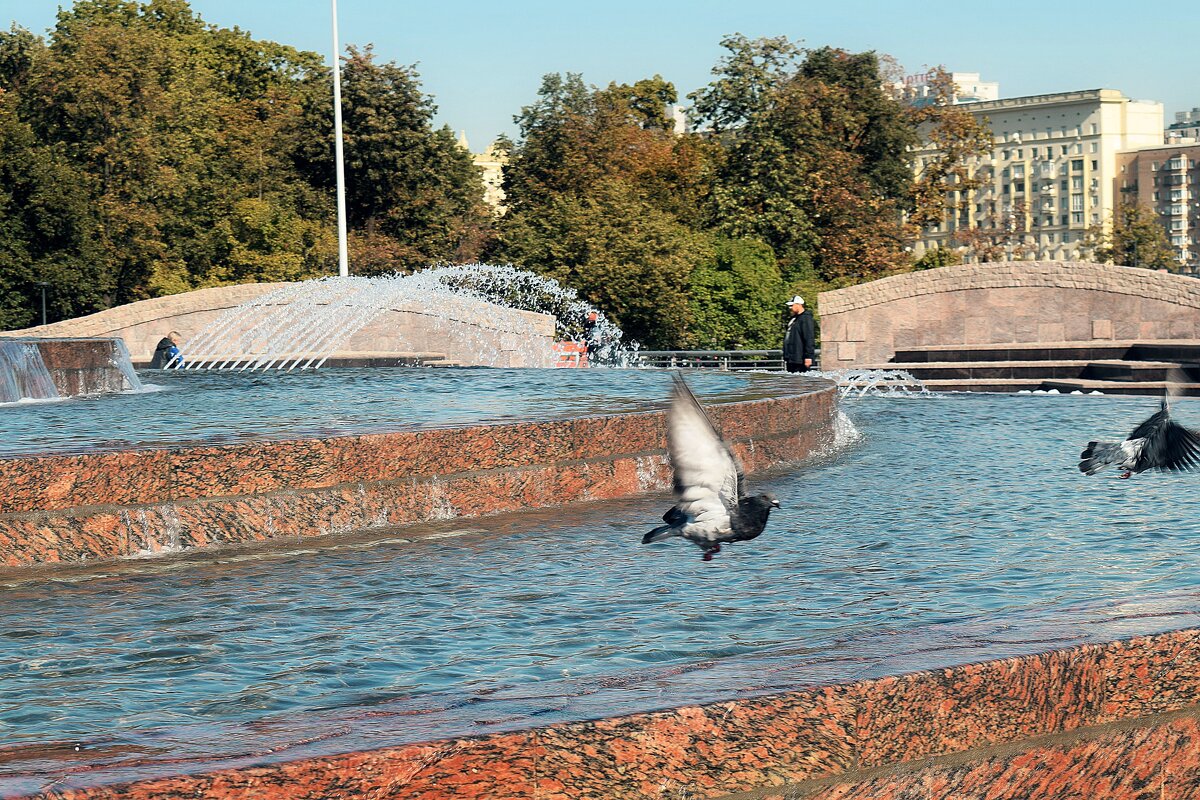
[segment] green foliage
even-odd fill
[[[552,278],[577,290],[580,296],[599,307],[632,338],[651,348],[677,348],[686,344],[689,322],[689,279],[693,265],[707,248],[703,237],[647,203],[624,183],[617,181],[598,184],[588,194],[558,194],[537,208],[513,210],[505,218],[497,256]]]
[[[471,260],[477,257],[478,230],[490,226],[490,214],[484,204],[481,172],[473,164],[471,154],[460,147],[449,129],[433,130],[431,122],[436,109],[431,99],[422,93],[415,68],[376,63],[371,47],[360,50],[351,46],[343,71],[343,112],[348,221],[351,227],[362,232],[376,254],[385,248],[402,260],[389,268],[411,268],[444,259]],[[334,163],[331,96],[319,95],[306,108],[307,128],[322,133],[303,153],[304,170],[312,182],[333,189]]]
[[[105,294],[110,278],[103,269],[96,243],[99,233],[96,219],[90,208],[84,181],[61,154],[37,142],[32,130],[16,116],[14,97],[0,93],[0,328],[17,328],[40,323],[41,289],[36,283],[46,282],[52,285],[47,294],[48,311],[52,319],[89,313],[105,306]]]
[[[901,213],[910,185],[906,148],[917,142],[916,133],[901,103],[883,91],[879,59],[874,53],[853,54],[828,48],[807,52],[783,39],[750,40],[737,35],[722,42],[731,53],[714,70],[719,77],[708,87],[692,95],[698,116],[720,134],[727,154],[720,160],[711,196],[709,225],[727,236],[760,238],[776,251],[786,281],[795,280],[811,266],[823,280],[871,279],[904,266]]]
[[[1180,265],[1168,240],[1166,231],[1153,208],[1135,203],[1122,203],[1110,217],[1107,226],[1101,224],[1090,227],[1085,234],[1085,244],[1091,247],[1095,256],[1099,261],[1129,266],[1159,269],[1178,270]]]
[[[764,243],[750,239],[735,240],[717,239],[707,249],[704,259],[691,272],[689,300],[692,321],[688,337],[688,346],[697,349],[770,349],[779,347],[780,314],[784,295],[782,280],[773,251]]]
[[[914,271],[924,270],[960,264],[963,262],[962,255],[958,250],[952,248],[934,247],[925,251],[921,257],[915,260],[913,267]]]
[[[30,166],[3,170],[0,197],[11,209],[0,228],[0,309],[0,323],[9,326],[28,322],[41,297],[29,287],[34,271],[52,282],[51,317],[57,318],[156,295],[233,282],[291,280],[331,272],[336,263],[330,75],[320,56],[205,23],[184,0],[81,0],[61,11],[47,41],[18,28],[0,34],[0,87],[7,164]],[[445,259],[475,257],[489,234],[490,217],[482,203],[482,177],[448,130],[432,129],[433,106],[412,70],[374,62],[370,52],[349,48],[345,71],[347,134],[353,256],[363,255],[367,271],[385,271]],[[66,216],[57,225],[74,233],[44,238],[49,211]],[[43,197],[46,212],[24,205],[28,196]]]

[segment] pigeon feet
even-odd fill
[[[705,551],[702,557],[702,561],[711,561],[714,555],[720,552],[720,546],[721,545],[717,544]]]
[[[1125,472],[1119,476],[1119,478],[1124,479],[1128,479],[1131,477],[1132,473],[1131,471],[1127,471]]]

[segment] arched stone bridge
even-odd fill
[[[1191,340],[1200,338],[1200,279],[1146,269],[1081,262],[1001,262],[952,266],[904,274],[821,294],[819,298],[823,369],[886,364],[898,350],[934,346],[1119,341]]]

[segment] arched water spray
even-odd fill
[[[585,336],[592,342],[595,361],[613,362],[620,351],[622,332],[596,309],[553,280],[507,265],[470,264],[435,267],[409,275],[325,278],[285,286],[228,310],[181,347],[181,357],[187,369],[287,370],[317,368],[383,313],[397,311],[421,316],[436,328],[450,330],[479,329],[469,345],[481,364],[502,364],[490,327],[478,323],[487,321],[487,303],[555,317],[555,338],[582,341]],[[544,333],[535,335],[544,318],[515,314],[505,324],[517,327],[507,331],[521,341],[520,364],[551,366],[554,356]],[[403,344],[403,331],[395,330],[395,338]]]
[[[806,374],[835,381],[838,386],[840,396],[885,395],[932,395],[920,380],[903,370],[857,369],[844,369],[842,370],[820,371],[810,372]]]

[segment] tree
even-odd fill
[[[828,281],[862,280],[906,266],[901,214],[910,194],[906,148],[916,142],[915,132],[903,107],[883,90],[878,56],[873,53],[853,54],[827,47],[806,53],[785,39],[750,40],[736,35],[722,42],[731,53],[716,66],[717,81],[692,95],[697,115],[718,134],[726,153],[719,163],[711,196],[709,224],[725,236],[760,238],[776,252],[785,280],[790,283],[815,277]]]
[[[483,202],[482,175],[448,128],[432,129],[432,119],[437,110],[431,98],[422,93],[416,68],[376,62],[371,47],[361,49],[349,47],[343,71],[343,108],[348,222],[375,251],[391,251],[403,260],[390,268],[410,268],[448,259],[473,260],[479,253],[460,253],[464,241],[477,241],[479,228],[490,225],[490,215]],[[307,112],[308,125],[322,134],[304,155],[304,170],[315,185],[331,188],[334,174],[331,100],[323,95],[312,99]],[[383,243],[378,237],[391,238],[392,244]]]
[[[1089,227],[1085,233],[1085,246],[1090,247],[1097,259],[1103,262],[1146,268],[1177,270],[1181,267],[1168,240],[1167,235],[1153,208],[1134,202],[1126,202],[1119,205],[1110,215],[1107,225],[1100,224]]]
[[[17,117],[15,96],[0,93],[0,329],[20,328],[40,322],[41,282],[49,283],[47,310],[50,322],[103,309],[111,278],[97,244],[99,237],[98,223],[90,207],[85,181],[60,152],[38,142],[31,128]]]
[[[496,256],[554,279],[577,290],[580,296],[598,307],[632,339],[654,348],[676,348],[685,345],[690,322],[689,285],[693,265],[705,251],[706,239],[639,197],[637,191],[619,180],[596,184],[590,193],[559,193],[537,207],[513,209],[506,215]]]
[[[687,337],[688,347],[707,349],[769,349],[778,347],[781,299],[784,295],[782,280],[773,251],[764,243],[749,239],[735,240],[717,238],[711,241],[702,259],[691,272],[689,298],[691,321]]]
[[[922,160],[913,186],[908,221],[916,230],[942,222],[949,207],[956,212],[967,207],[972,200],[972,193],[980,188],[987,177],[987,171],[976,172],[971,163],[992,150],[992,134],[988,124],[954,102],[955,87],[951,75],[941,66],[932,69],[928,83],[931,98],[928,104],[912,107],[911,120],[924,131],[925,138],[936,149],[932,155]]]

